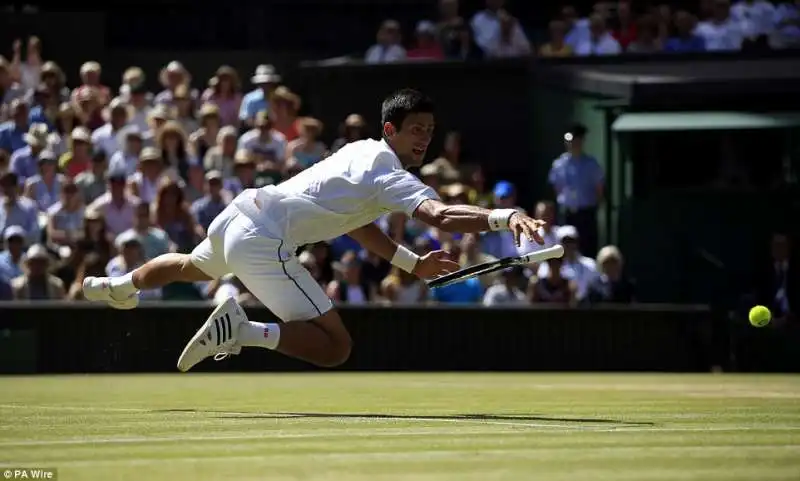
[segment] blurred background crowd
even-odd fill
[[[243,189],[278,183],[302,171],[349,143],[377,133],[356,111],[336,125],[324,125],[316,118],[301,116],[303,99],[286,84],[275,67],[266,63],[247,73],[223,64],[210,79],[198,79],[177,59],[153,73],[131,65],[120,79],[107,78],[100,63],[88,59],[72,77],[81,80],[69,86],[57,58],[48,58],[47,48],[36,36],[15,41],[0,60],[0,203],[0,232],[4,248],[0,254],[0,299],[81,299],[80,285],[85,276],[120,275],[165,252],[189,252],[203,237],[211,221]],[[428,161],[418,173],[422,181],[438,190],[445,201],[524,210],[547,221],[546,246],[561,242],[568,252],[563,259],[474,279],[429,292],[423,282],[364,251],[347,236],[304,247],[297,255],[336,302],[531,304],[545,302],[572,306],[601,302],[635,302],[635,282],[625,274],[623,253],[615,246],[598,246],[597,210],[604,200],[604,171],[583,143],[593,133],[577,123],[564,133],[564,154],[553,160],[548,179],[553,195],[532,205],[518,205],[514,179],[487,182],[480,159],[462,158],[460,132],[447,132],[442,145],[432,145]],[[533,32],[500,0],[487,0],[484,10],[463,13],[457,0],[441,0],[439,19],[420,20],[411,36],[391,19],[381,24],[375,44],[364,51],[365,63],[536,55],[556,56],[792,48],[800,45],[800,2],[741,1],[731,6],[727,0],[701,1],[697,11],[674,10],[667,4],[635,9],[627,2],[598,2],[590,13],[566,5],[544,34]],[[446,249],[465,266],[541,248],[525,241],[518,247],[508,233],[496,232],[478,236],[455,236],[424,226],[400,214],[391,214],[378,221],[387,234],[422,254],[432,249]],[[256,302],[237,279],[230,277],[207,283],[169,286],[142,296],[147,299],[182,300],[239,297],[242,302]],[[151,77],[157,78],[162,90],[147,88]],[[330,146],[321,140],[338,132]]]

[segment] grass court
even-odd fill
[[[419,480],[423,481],[466,480],[616,480],[703,480],[800,480],[800,377],[771,375],[563,374],[452,373],[190,374],[159,375],[96,375],[0,377],[0,466],[58,468],[60,481],[139,480],[157,481],[254,480],[325,480],[340,481]]]

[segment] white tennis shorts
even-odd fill
[[[332,308],[332,303],[321,287],[295,257],[295,246],[286,245],[283,240],[271,238],[232,202],[209,226],[207,237],[191,253],[191,262],[211,277],[216,278],[232,273],[249,289],[252,294],[284,322],[309,320],[320,316]]]

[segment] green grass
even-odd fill
[[[416,480],[658,480],[800,480],[800,376],[541,374],[327,374],[197,375],[108,375],[17,377],[0,378],[0,466],[58,467],[60,480],[338,480],[367,481],[411,479]]]

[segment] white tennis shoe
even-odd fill
[[[83,282],[82,288],[84,296],[88,301],[105,302],[112,307],[117,309],[128,310],[137,307],[139,303],[139,296],[137,292],[127,296],[123,296],[118,293],[115,294],[111,287],[110,279],[107,277],[86,277]]]
[[[213,356],[215,361],[220,361],[231,355],[238,355],[242,349],[237,338],[239,325],[248,320],[246,314],[233,297],[226,300],[218,306],[185,347],[178,361],[177,368],[184,373],[206,358]]]

